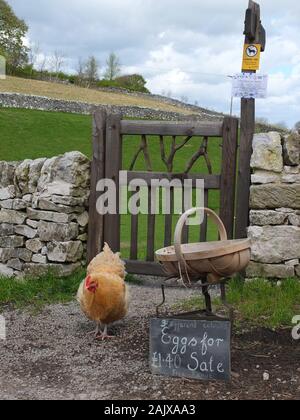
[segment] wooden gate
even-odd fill
[[[92,259],[101,249],[104,242],[108,243],[114,251],[119,251],[121,247],[121,217],[119,210],[119,201],[117,205],[117,214],[102,216],[97,213],[96,206],[98,195],[96,188],[98,181],[105,178],[114,180],[117,186],[117,197],[119,193],[119,174],[122,169],[122,160],[123,138],[128,135],[140,136],[141,140],[140,146],[132,159],[128,174],[128,183],[134,179],[143,179],[149,187],[149,203],[151,203],[151,179],[158,179],[179,180],[190,179],[195,185],[197,179],[203,179],[205,183],[205,205],[208,206],[209,194],[210,190],[220,190],[220,216],[226,227],[229,238],[234,238],[235,214],[235,203],[238,141],[238,119],[226,117],[222,122],[173,122],[124,120],[118,115],[108,115],[101,110],[94,115],[93,140],[93,155],[91,185],[89,232],[88,249],[88,260]],[[138,235],[139,215],[131,216],[130,256],[127,262],[127,272],[134,274],[163,275],[160,265],[155,262],[155,230],[156,216],[150,213],[147,217],[147,254],[144,261],[138,260],[138,252],[139,244]],[[173,162],[177,153],[196,137],[201,139],[199,148],[187,163],[185,173],[173,173]],[[220,173],[216,175],[212,174],[207,147],[210,139],[216,137],[222,139],[222,160]],[[148,136],[154,136],[159,139],[160,149],[159,157],[166,166],[166,172],[153,172],[149,150],[149,141],[154,141]],[[172,215],[165,215],[164,230],[160,235],[164,237],[163,246],[171,246],[172,236]],[[191,173],[191,170],[200,157],[206,159],[209,175]],[[143,153],[147,170],[142,172],[134,171],[135,164],[140,153]],[[207,238],[207,219],[202,225],[199,239],[204,242]],[[171,138],[171,148],[168,157],[164,142],[166,137]],[[189,231],[187,227],[184,236],[185,243],[189,238]]]

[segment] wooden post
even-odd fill
[[[238,119],[226,117],[224,120],[223,131],[223,147],[222,164],[221,187],[221,195],[220,216],[226,228],[229,239],[233,239],[234,235],[234,224],[235,202],[235,195],[237,160],[238,136]]]
[[[121,222],[120,207],[119,192],[120,194],[119,181],[119,174],[122,167],[122,149],[121,126],[121,115],[112,114],[107,117],[107,123],[106,134],[107,138],[106,143],[106,171],[105,177],[114,181],[116,186],[117,214],[109,214],[105,216],[104,225],[105,223],[104,232],[105,240],[109,245],[113,252],[120,252],[120,243],[121,235],[120,228]]]
[[[91,165],[91,190],[89,202],[89,221],[88,234],[87,257],[88,263],[99,253],[100,253],[103,247],[104,237],[104,220],[103,216],[99,215],[96,208],[96,203],[99,195],[96,190],[98,182],[105,177],[105,159],[106,137],[106,111],[97,111],[93,117],[93,157]]]
[[[255,132],[255,99],[241,99],[241,121],[239,165],[238,180],[237,196],[236,231],[235,236],[237,239],[247,237],[247,229],[249,225],[249,210],[251,175],[251,170],[250,163],[253,150],[252,145],[253,139]],[[265,32],[260,20],[260,6],[252,0],[249,0],[249,7],[246,12],[245,31],[245,44],[262,44],[262,51],[264,51],[265,45]],[[257,73],[254,71],[247,71],[251,73]]]

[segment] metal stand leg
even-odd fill
[[[202,288],[202,293],[205,299],[205,306],[206,306],[205,310],[192,312],[185,315],[194,315],[198,313],[206,314],[210,319],[213,315],[214,316],[213,312],[211,296],[209,292],[209,285],[206,279],[201,279],[202,283],[201,290]],[[221,298],[222,304],[227,308],[229,312],[230,320],[232,323],[234,320],[234,310],[232,306],[227,303],[226,298],[226,281],[220,284]],[[166,302],[165,285],[163,284],[161,285],[162,297],[162,302],[156,306],[156,314],[159,319],[160,313],[160,309]]]
[[[234,320],[234,310],[232,306],[228,304],[227,300],[226,299],[226,285],[227,284],[223,283],[220,285],[221,295],[221,300],[223,304],[229,311],[230,321],[233,322]]]
[[[163,300],[161,304],[159,304],[156,308],[156,314],[158,318],[159,316],[159,309],[164,305],[166,301],[165,292],[165,286],[163,283],[161,287]]]
[[[202,292],[204,296],[205,300],[206,307],[206,311],[208,314],[212,314],[212,306],[211,297],[209,293],[209,289],[208,286],[204,286],[203,288],[202,286]],[[206,283],[206,280],[205,281]]]

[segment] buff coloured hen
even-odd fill
[[[112,337],[108,335],[108,326],[113,323],[124,318],[127,314],[129,301],[128,296],[128,289],[125,283],[125,264],[121,259],[119,253],[114,254],[106,243],[102,252],[94,258],[89,265],[87,271],[87,277],[81,284],[78,291],[77,298],[83,312],[89,319],[96,322],[97,326],[95,333],[95,338],[104,340]]]

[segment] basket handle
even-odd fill
[[[174,242],[175,250],[177,258],[180,263],[181,267],[185,267],[186,273],[188,277],[187,264],[182,251],[182,232],[188,218],[195,213],[199,211],[203,211],[208,214],[217,225],[221,241],[227,241],[228,237],[225,226],[222,221],[216,213],[210,209],[206,208],[192,208],[184,213],[179,220],[176,227],[175,234]]]

